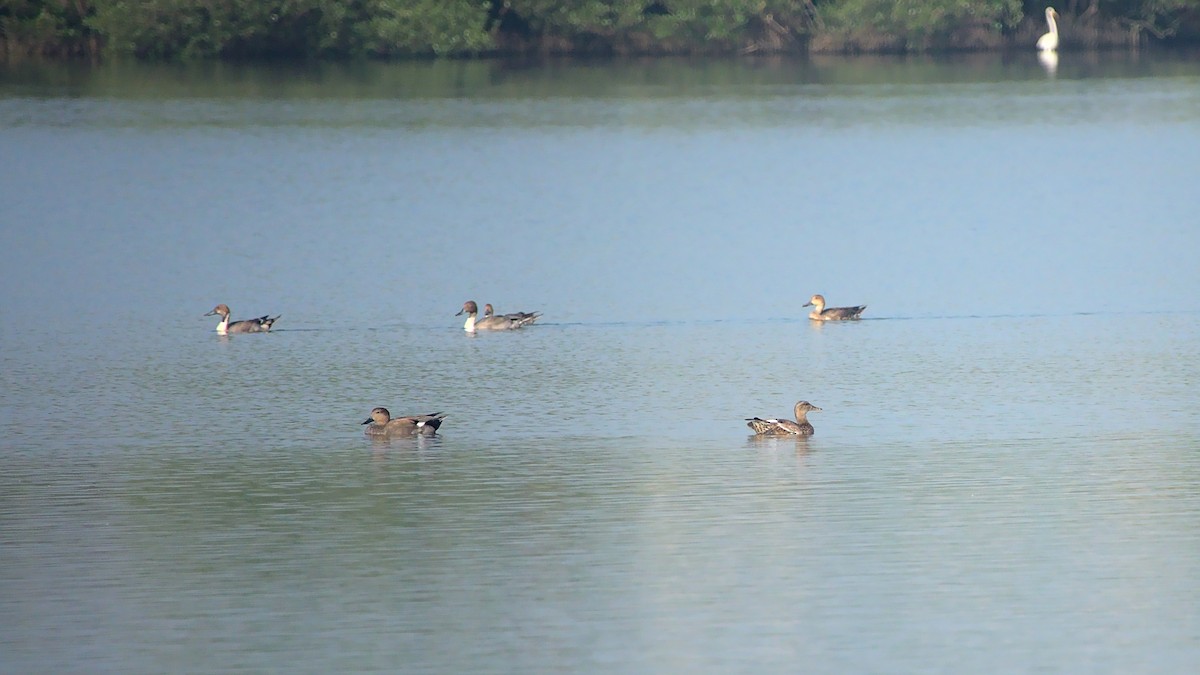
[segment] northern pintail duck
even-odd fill
[[[519,319],[517,314],[500,316],[486,315],[482,318],[477,318],[478,312],[478,305],[473,301],[467,301],[456,315],[468,314],[464,327],[465,332],[473,333],[479,330],[510,330],[520,328],[534,321],[541,314],[533,313],[521,313]]]
[[[368,436],[376,438],[387,438],[419,435],[424,436],[434,436],[446,415],[440,412],[426,415],[408,415],[396,418],[392,418],[388,410],[382,407],[376,407],[371,412],[371,416],[360,424],[368,425],[364,432]]]
[[[274,322],[279,319],[281,315],[273,317],[266,315],[257,318],[229,322],[230,310],[226,304],[219,304],[212,310],[203,316],[219,315],[222,317],[216,328],[216,332],[221,335],[237,333],[246,333],[269,332]]]
[[[522,326],[534,323],[542,314],[538,312],[516,312],[497,316],[520,322]],[[484,305],[484,318],[492,317],[495,313],[492,305],[489,303]]]
[[[813,435],[814,429],[806,418],[806,413],[814,411],[821,411],[822,409],[813,405],[806,401],[800,401],[795,404],[794,412],[796,420],[750,418],[746,418],[747,424],[758,435],[791,435],[806,436]]]
[[[848,320],[859,319],[862,312],[866,309],[866,305],[848,307],[826,308],[826,302],[822,294],[812,295],[809,302],[804,305],[804,307],[813,306],[813,311],[809,314],[809,318],[813,320],[823,321],[838,320]]]

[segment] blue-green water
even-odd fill
[[[0,271],[0,671],[9,672],[409,671],[821,672],[970,671],[1185,672],[1200,658],[1200,412],[1200,201],[1194,196],[1200,143],[1200,66],[1186,58],[1064,55],[1052,75],[1034,59],[565,63],[519,68],[491,63],[268,67],[12,66],[0,76],[0,245],[8,255]],[[376,404],[401,412],[448,412],[439,438],[377,444],[363,438],[359,424]],[[539,324],[514,334],[465,335],[455,313],[466,299],[545,314]],[[786,415],[802,397],[820,406],[810,440],[752,439],[743,417]],[[283,313],[274,334],[219,338],[205,312],[222,301],[239,317]],[[812,293],[869,309],[858,323],[813,325],[801,306]]]

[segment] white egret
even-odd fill
[[[1057,12],[1051,7],[1047,7],[1045,11],[1045,17],[1050,31],[1039,37],[1036,44],[1039,51],[1046,52],[1052,52],[1056,51],[1059,43],[1059,36],[1056,22]]]

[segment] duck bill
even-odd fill
[[[214,310],[209,312],[204,315],[205,317],[215,315],[218,313]]]
[[[363,425],[365,425],[370,423],[374,420],[372,418],[368,418],[361,423]]]
[[[812,302],[808,302],[801,306],[804,307],[814,306]]]

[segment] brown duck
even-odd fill
[[[436,433],[446,415],[442,413],[436,413],[424,415],[410,415],[392,418],[387,408],[377,407],[371,411],[371,416],[360,424],[368,425],[364,432],[368,436],[375,438],[387,438],[420,435],[425,436],[432,436]]]
[[[814,411],[821,411],[822,409],[813,405],[806,401],[799,401],[794,407],[795,421],[782,419],[746,418],[747,424],[758,435],[791,435],[806,436],[813,435],[814,429],[806,418],[806,413]]]
[[[862,312],[866,309],[865,305],[861,306],[826,308],[826,302],[822,294],[812,295],[809,302],[804,305],[804,307],[813,306],[813,311],[809,314],[809,318],[813,320],[823,321],[840,320],[850,320],[859,319]]]
[[[483,316],[484,320],[495,316],[517,322],[522,326],[530,324],[534,322],[541,316],[541,312],[518,312],[500,315],[496,315],[494,308],[489,302],[484,307]]]

